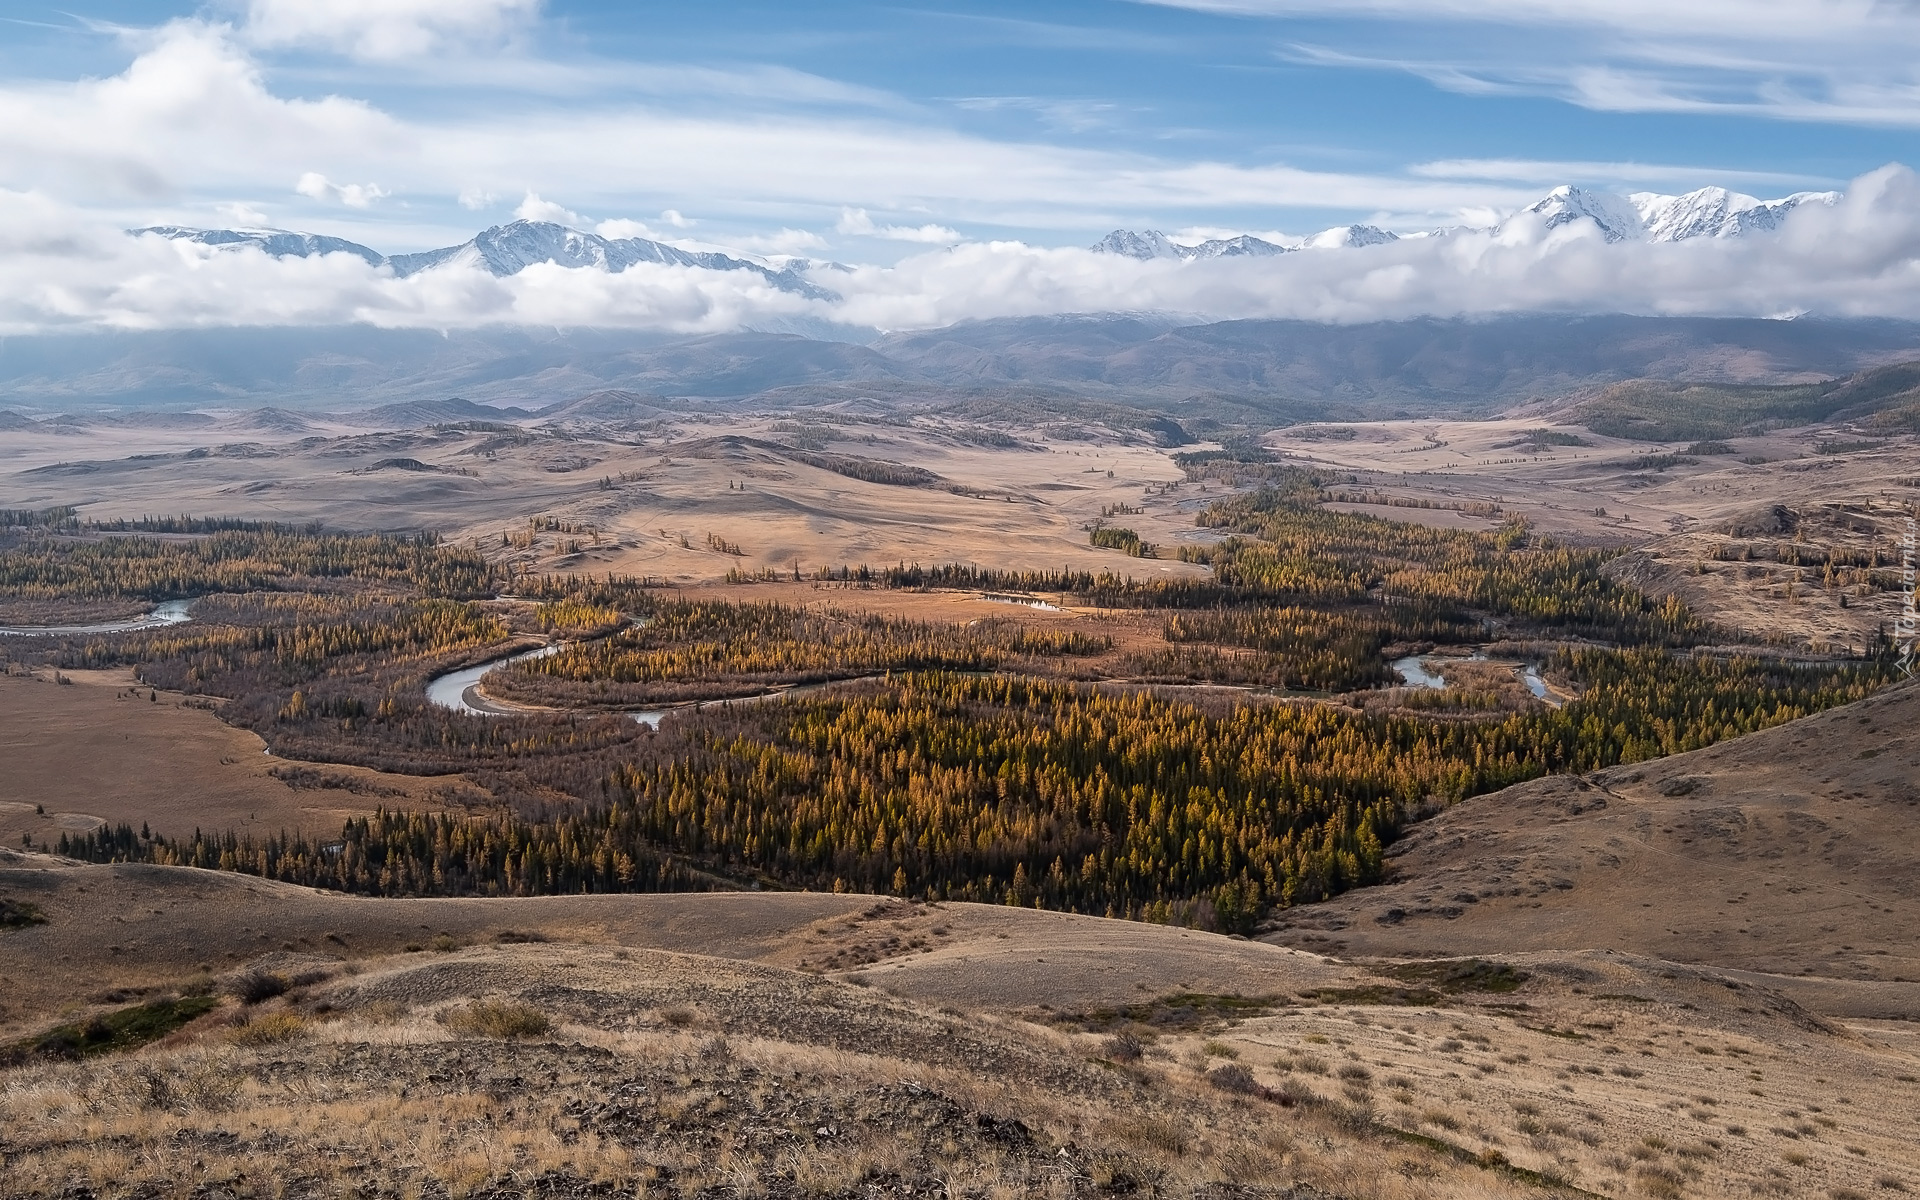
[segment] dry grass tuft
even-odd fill
[[[303,1036],[307,1030],[307,1022],[295,1012],[280,1011],[265,1014],[242,1022],[234,1027],[227,1036],[238,1045],[255,1047],[287,1042]]]
[[[523,1003],[508,1001],[474,1000],[468,1004],[442,1012],[438,1019],[450,1030],[467,1036],[500,1039],[534,1038],[546,1034],[553,1027],[550,1019],[539,1010]]]

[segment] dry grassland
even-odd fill
[[[135,685],[130,672],[65,672],[69,685],[56,684],[52,672],[0,675],[0,845],[19,847],[25,835],[38,847],[53,844],[63,832],[84,832],[103,823],[141,825],[178,837],[197,828],[275,833],[285,829],[320,835],[336,832],[347,815],[370,811],[377,805],[442,808],[432,781],[345,767],[308,768],[293,777],[307,786],[293,787],[270,772],[300,767],[268,757],[260,737],[222,723],[210,707]]]
[[[1397,956],[1506,953],[1587,947],[1744,971],[1830,1014],[1920,1020],[1920,790],[1912,781],[1920,759],[1920,686],[1904,683],[1863,701],[1695,752],[1575,777],[1546,778],[1474,798],[1413,827],[1390,851],[1388,883],[1280,914],[1276,937],[1292,945],[1344,954]]]
[[[1555,427],[1554,432],[1582,439],[1584,446],[1514,444],[1548,423],[1537,417],[1490,421],[1392,421],[1342,425],[1352,437],[1323,437],[1326,426],[1277,431],[1266,440],[1290,462],[1339,472],[1347,492],[1377,493],[1393,503],[1341,503],[1335,507],[1445,528],[1492,529],[1508,516],[1524,516],[1537,531],[1580,543],[1635,547],[1610,573],[1656,596],[1676,594],[1700,615],[1753,638],[1773,638],[1818,651],[1856,650],[1893,618],[1900,602],[1897,592],[1851,590],[1829,586],[1819,569],[1794,570],[1770,560],[1777,546],[1798,546],[1817,562],[1829,551],[1898,553],[1906,506],[1920,500],[1920,442],[1894,438],[1873,451],[1819,454],[1822,443],[1849,439],[1847,430],[1815,425],[1732,440],[1734,454],[1693,455],[1687,443],[1655,444],[1605,437],[1578,426]],[[1715,548],[1750,543],[1764,548],[1769,560],[1715,562]],[[1498,516],[1478,511],[1497,504]]]

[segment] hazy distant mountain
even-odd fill
[[[1226,398],[1279,415],[1329,403],[1369,411],[1487,411],[1588,386],[1635,378],[1728,382],[1803,382],[1920,356],[1920,322],[1521,315],[1481,321],[1430,319],[1349,325],[1257,320],[1199,324],[1160,314],[1013,317],[886,336],[866,346],[778,334],[746,333],[688,337],[606,330],[387,331],[356,327],[203,330],[0,338],[0,396],[16,405],[62,409],[150,405],[326,411],[430,403],[366,420],[416,423],[501,418],[499,404],[542,416],[587,420],[651,419],[688,401],[787,404],[871,402],[876,411],[922,404],[933,394],[1095,397],[1178,409],[1192,398]],[[603,393],[575,411],[551,406]]]
[[[445,399],[412,401],[385,405],[362,411],[341,414],[337,419],[362,427],[380,429],[406,429],[476,420],[509,420],[535,416],[533,412],[521,408],[480,405],[459,397]]]

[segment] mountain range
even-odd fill
[[[828,302],[839,296],[809,278],[807,271],[836,269],[836,264],[794,260],[769,263],[718,251],[696,251],[645,238],[609,238],[552,222],[518,220],[489,228],[458,245],[390,256],[344,238],[274,229],[206,229],[167,225],[128,230],[133,236],[155,236],[223,248],[253,247],[275,257],[304,257],[344,252],[405,277],[448,264],[467,265],[504,278],[541,263],[618,273],[640,263],[756,273],[777,289]],[[1803,192],[1768,201],[1715,186],[1677,195],[1641,192],[1625,196],[1568,185],[1559,187],[1513,217],[1543,217],[1548,230],[1583,219],[1594,223],[1607,241],[1678,242],[1700,237],[1733,238],[1776,229],[1789,212],[1806,203],[1833,204],[1841,198],[1837,192]],[[1116,230],[1092,246],[1092,251],[1140,260],[1199,260],[1270,257],[1305,249],[1365,248],[1411,237],[1447,236],[1467,231],[1463,226],[1402,235],[1373,225],[1352,223],[1298,239],[1276,241],[1245,235],[1179,244],[1159,230]]]
[[[1591,221],[1609,243],[1628,241],[1677,242],[1700,238],[1735,238],[1775,230],[1790,212],[1805,204],[1835,205],[1842,196],[1836,192],[1802,192],[1766,201],[1718,187],[1706,187],[1680,195],[1645,192],[1622,195],[1567,185],[1559,187],[1508,220],[1542,217],[1548,231],[1581,220]],[[1357,248],[1399,241],[1402,235],[1370,225],[1356,224],[1332,228],[1303,239],[1284,242],[1265,240],[1249,235],[1190,244],[1176,243],[1160,231],[1115,230],[1090,248],[1094,251],[1143,260],[1160,259],[1200,260],[1229,257],[1280,255],[1303,249]],[[1475,227],[1451,227],[1404,235],[1415,237],[1447,236],[1470,231]],[[1508,223],[1490,227],[1496,233]]]
[[[462,244],[427,251],[389,256],[347,239],[270,229],[201,229],[178,226],[155,226],[127,231],[134,236],[150,235],[215,247],[254,247],[274,257],[307,257],[332,253],[349,253],[375,266],[387,266],[400,278],[448,264],[476,267],[498,277],[515,275],[533,264],[548,263],[570,268],[595,268],[616,274],[640,263],[757,273],[774,287],[813,299],[835,300],[837,295],[808,281],[793,266],[775,267],[718,252],[690,251],[645,238],[607,238],[551,222],[520,220],[486,229]]]

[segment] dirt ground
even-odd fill
[[[272,833],[295,829],[311,834],[334,834],[348,814],[368,812],[379,804],[437,807],[432,781],[347,767],[308,768],[310,776],[335,786],[294,788],[270,772],[297,766],[270,758],[258,736],[222,723],[212,711],[187,698],[136,686],[129,671],[64,671],[69,685],[56,684],[52,670],[0,676],[0,844],[19,847],[25,835],[37,846],[51,845],[60,835],[123,822],[178,837],[200,828]]]
[[[155,1047],[87,1065],[0,1068],[10,1194],[52,1194],[78,1177],[117,1194],[97,1169],[102,1141],[125,1150],[128,1180],[164,1165],[196,1183],[239,1175],[324,1176],[343,1161],[378,1163],[380,1172],[461,1170],[470,1188],[508,1171],[546,1179],[547,1195],[593,1195],[588,1180],[685,1197],[696,1179],[790,1195],[789,1148],[816,1166],[815,1195],[923,1194],[929,1174],[947,1196],[1113,1195],[1115,1174],[1153,1170],[1157,1194],[1391,1197],[1516,1196],[1540,1178],[1603,1195],[1799,1196],[1920,1186],[1920,1048],[1902,1023],[1827,1018],[1740,974],[1606,951],[1509,953],[1467,962],[1350,962],[1192,931],[996,907],[797,894],[388,901],[320,894],[231,875],[166,868],[83,866],[0,852],[0,896],[33,903],[48,921],[0,933],[0,958],[41,968],[4,975],[14,1009],[0,1043],[49,1023],[253,970],[303,980],[288,995],[248,1009],[233,1002]],[[475,1000],[533,1011],[544,1027],[515,1041],[462,1032],[461,1015]],[[1010,1119],[1026,1131],[996,1153],[976,1137]],[[194,1090],[217,1077],[226,1100],[214,1106]],[[146,1080],[167,1080],[160,1106]],[[192,1163],[166,1149],[195,1145]]]

